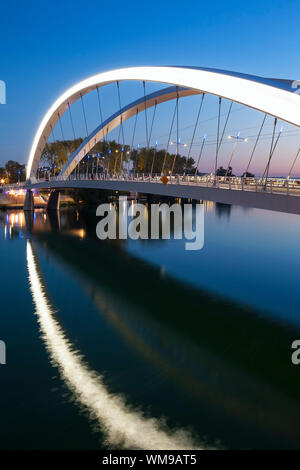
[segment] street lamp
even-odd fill
[[[180,137],[176,143],[176,141],[174,142],[175,141],[170,141],[170,145],[174,145],[175,143],[177,146],[181,146],[180,145],[184,147],[187,147],[187,144],[186,143],[182,143],[181,140],[181,139]]]
[[[179,146],[187,147],[187,145],[186,143],[182,143],[180,138],[179,137],[177,142],[170,141],[170,145],[172,145],[176,144],[176,152],[173,161],[171,171],[168,173],[171,174],[172,176],[175,165],[176,158],[179,153]]]
[[[202,142],[199,155],[198,158],[197,164],[195,169],[195,173],[194,175],[196,178],[197,174],[199,165],[201,157],[203,152],[203,147],[204,149],[205,142],[207,138],[207,134],[206,133],[203,135]]]
[[[240,137],[240,132],[238,132],[236,136],[230,135],[228,135],[228,139],[234,139],[235,141],[233,149],[229,160],[225,175],[225,179],[226,178],[235,152],[238,144],[240,142],[247,142],[248,140],[248,138],[246,138]]]

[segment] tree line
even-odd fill
[[[191,173],[194,169],[195,162],[193,158],[188,158],[179,154],[170,153],[163,149],[158,150],[153,147],[147,148],[145,147],[135,148],[131,151],[129,146],[118,143],[114,140],[108,141],[103,140],[97,143],[85,157],[80,161],[79,171],[85,172],[88,167],[89,171],[97,165],[94,160],[97,156],[99,172],[105,170],[111,173],[119,173],[125,170],[134,171],[138,173],[156,173],[161,173],[164,163],[164,171],[170,172],[174,163],[173,173]],[[51,143],[47,143],[42,154],[40,166],[40,172],[50,171],[55,175],[59,173],[70,157],[83,142],[82,137],[75,140],[56,141]]]
[[[18,162],[17,161],[9,160],[5,165],[4,167],[0,167],[0,178],[1,184],[14,183],[25,181],[26,177],[26,172],[25,165]]]

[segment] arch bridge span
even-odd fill
[[[228,71],[196,67],[133,67],[109,71],[95,75],[73,86],[58,98],[45,115],[35,135],[28,159],[26,176],[28,180],[35,178],[41,156],[45,145],[55,125],[68,108],[79,99],[86,94],[109,83],[129,80],[134,81],[141,81],[158,82],[188,89],[191,93],[206,93],[215,95],[263,112],[294,125],[300,127],[300,98],[293,86],[293,81],[287,80],[271,79]],[[70,173],[67,167],[64,171],[65,176]]]

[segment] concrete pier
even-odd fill
[[[56,190],[52,190],[50,194],[47,205],[47,211],[58,211],[60,207],[60,191]]]
[[[26,192],[24,204],[23,210],[26,211],[34,211],[34,202],[33,193],[31,189],[27,189]]]

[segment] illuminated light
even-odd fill
[[[88,366],[82,355],[67,337],[56,318],[55,312],[46,294],[46,290],[39,272],[33,250],[29,240],[27,240],[26,255],[29,283],[42,338],[50,355],[51,361],[56,364],[63,380],[80,404],[88,410],[91,417],[99,423],[103,429],[108,445],[114,447],[122,445],[126,448],[148,449],[149,447],[154,450],[199,449],[203,448],[202,444],[198,445],[189,432],[179,429],[170,429],[157,418],[145,416],[142,410],[128,406],[124,397],[120,395],[111,393],[105,385],[103,378]]]
[[[81,239],[85,239],[84,238],[86,234],[85,230],[83,229],[82,228],[79,232],[79,235]]]
[[[231,139],[233,137],[230,135],[228,135],[228,139]]]
[[[1,184],[4,184],[5,182],[5,180],[3,179],[1,179]]]

